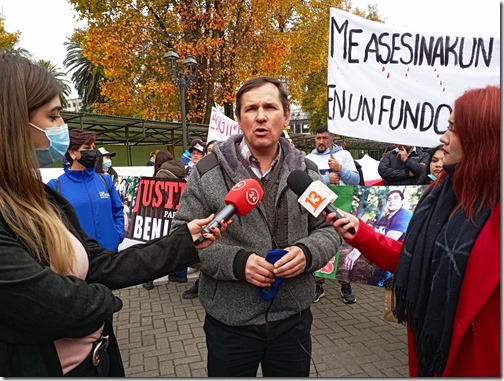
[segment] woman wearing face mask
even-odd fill
[[[96,173],[102,173],[110,175],[113,179],[115,184],[118,177],[118,174],[112,166],[112,157],[116,156],[116,152],[108,152],[103,146],[98,149],[98,156],[96,161],[95,168]]]
[[[100,154],[95,147],[96,133],[91,131],[76,129],[72,129],[69,134],[70,138],[69,148],[65,155],[70,165],[64,168],[64,174],[59,177],[48,182],[48,186],[56,190],[69,201],[76,211],[80,223],[85,232],[91,237],[97,240],[100,245],[109,250],[117,250],[119,245],[124,240],[124,219],[123,206],[118,192],[115,188],[113,180],[110,176],[95,173],[95,165]]]
[[[122,308],[122,301],[112,294],[112,290],[136,285],[156,277],[164,276],[178,267],[192,265],[199,261],[198,249],[206,248],[227,228],[227,222],[223,220],[221,230],[211,227],[213,234],[204,234],[205,240],[195,247],[193,242],[213,217],[191,221],[175,230],[171,235],[157,239],[143,245],[129,247],[119,254],[101,247],[82,230],[74,210],[65,198],[43,183],[38,168],[61,160],[69,145],[68,129],[60,115],[62,109],[59,97],[62,88],[50,73],[25,58],[8,54],[0,54],[0,180],[0,375],[7,377],[53,377],[65,375],[70,377],[125,376],[119,350],[112,326],[113,314]],[[92,160],[91,146],[79,147],[72,149],[73,160],[77,162],[71,171],[85,171]]]
[[[426,166],[424,174],[419,181],[418,185],[430,184],[436,180],[440,175],[443,170],[443,160],[444,158],[443,145],[439,145],[439,146],[432,148],[428,151],[429,157],[429,162],[428,166]]]

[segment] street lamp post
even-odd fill
[[[162,57],[170,62],[169,73],[170,73],[172,82],[178,85],[180,90],[180,97],[182,116],[182,141],[184,153],[187,148],[187,138],[186,115],[186,99],[185,101],[186,88],[192,86],[192,82],[196,76],[197,61],[189,54],[182,62],[183,67],[177,62],[180,58],[177,52],[172,47]],[[187,67],[188,73],[184,72]]]

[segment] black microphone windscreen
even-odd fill
[[[293,170],[289,175],[287,179],[287,183],[289,188],[295,193],[299,196],[301,196],[314,180],[304,171],[300,170]]]

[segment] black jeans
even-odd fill
[[[263,377],[309,377],[311,356],[311,331],[312,315],[309,310],[294,317],[298,320],[293,327],[278,335],[270,330],[272,324],[268,323],[260,326],[256,326],[251,330],[246,327],[230,327],[218,322],[207,314],[205,320],[204,327],[208,352],[207,364],[209,377],[256,377],[259,364],[261,364]]]

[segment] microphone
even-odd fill
[[[202,230],[202,234],[194,242],[195,246],[204,241],[203,233],[207,233],[212,234],[211,227],[215,226],[220,228],[222,220],[227,221],[235,214],[242,216],[248,213],[257,206],[262,199],[264,192],[259,183],[253,179],[249,178],[236,183],[227,194],[224,199],[226,206],[218,212],[211,222]]]
[[[324,184],[320,181],[314,181],[305,171],[299,170],[294,170],[289,175],[287,179],[288,187],[296,194],[300,197],[298,201],[302,206],[315,216],[319,215],[321,211],[316,212],[319,206],[323,206],[327,214],[335,212],[337,216],[332,219],[335,221],[340,218],[345,218],[332,203],[337,196]],[[355,234],[355,230],[353,227],[347,230],[352,234]],[[308,195],[303,195],[307,190],[309,190]]]

